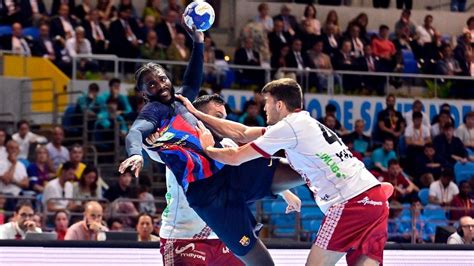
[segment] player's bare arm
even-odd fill
[[[224,137],[230,138],[236,142],[241,143],[247,143],[252,141],[256,139],[262,135],[264,131],[264,127],[249,127],[242,124],[227,120],[220,119],[201,112],[195,108],[192,104],[187,98],[180,95],[176,95],[176,98],[181,100],[186,108],[197,118],[202,121],[211,128],[217,133]]]

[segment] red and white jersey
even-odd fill
[[[279,150],[284,149],[291,167],[303,177],[309,187],[316,194],[316,202],[324,213],[333,205],[344,202],[381,183],[365,168],[363,163],[354,157],[339,137],[332,131],[311,117],[307,111],[301,111],[289,115],[274,125],[267,128],[264,134],[253,142],[251,146],[265,157],[269,157]]]

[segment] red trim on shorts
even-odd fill
[[[261,134],[264,135],[266,131],[266,128],[262,128]]]
[[[271,158],[271,155],[267,153],[260,148],[253,142],[251,143],[250,144],[250,145],[253,149],[259,153],[265,158]]]

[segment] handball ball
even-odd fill
[[[214,22],[215,18],[215,14],[214,10],[210,4],[201,0],[202,1],[196,1],[189,4],[186,8],[184,12],[184,20],[187,26],[191,29],[194,24],[198,31],[206,31],[211,27]]]

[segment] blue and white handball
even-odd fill
[[[215,13],[213,7],[208,3],[202,0],[198,1],[195,1],[189,4],[186,8],[184,12],[184,21],[189,28],[192,28],[193,25],[195,25],[198,31],[206,31],[211,27],[214,22],[215,18]]]

